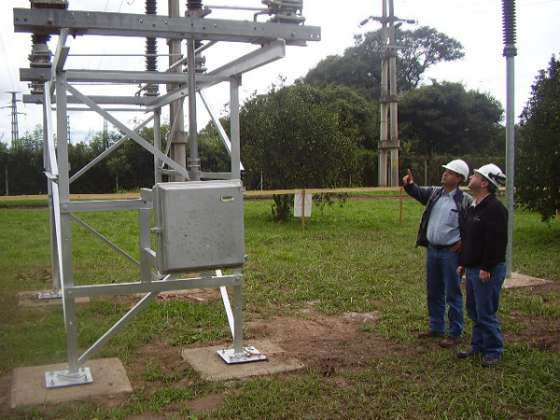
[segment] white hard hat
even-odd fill
[[[502,184],[505,183],[506,176],[498,166],[492,163],[481,166],[479,169],[475,169],[474,172],[479,174],[489,181],[498,188],[498,183]]]
[[[469,168],[466,162],[460,159],[456,159],[451,161],[445,165],[442,165],[443,168],[450,170],[462,176],[465,181],[468,178],[469,174]]]

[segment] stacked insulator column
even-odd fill
[[[157,49],[156,38],[147,37],[146,40],[146,57],[145,62],[147,71],[157,71]],[[157,15],[157,9],[156,0],[146,0],[145,5],[145,15]],[[145,90],[145,96],[157,96],[159,92],[159,88],[157,84],[147,84]]]
[[[49,68],[51,65],[51,56],[52,54],[48,47],[47,43],[50,39],[50,35],[46,34],[37,33],[32,34],[32,44],[31,53],[28,57],[31,68]],[[68,9],[68,1],[64,0],[31,0],[31,9]],[[31,90],[31,94],[43,94],[43,82],[33,82],[29,84]]]

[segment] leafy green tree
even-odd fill
[[[354,46],[345,50],[342,56],[334,55],[326,58],[307,74],[305,81],[314,83],[329,84],[340,84],[354,87],[366,95],[375,99],[379,98],[381,63],[384,47],[381,29],[361,35],[356,35]],[[407,91],[418,86],[426,70],[435,64],[444,61],[453,61],[464,57],[462,45],[456,40],[430,27],[425,26],[412,30],[406,30],[396,29],[396,42],[399,47],[397,59],[397,83],[400,91]]]
[[[559,169],[560,153],[560,61],[553,55],[547,69],[540,71],[532,87],[532,94],[521,115],[520,122],[521,126],[517,157],[516,188],[520,202],[530,209],[539,212],[545,221],[549,220],[560,208],[560,173]]]
[[[340,87],[323,89],[302,83],[273,90],[266,95],[254,96],[243,107],[241,113],[241,124],[242,156],[246,169],[245,180],[248,188],[258,188],[264,179],[264,189],[319,187],[331,187],[348,185],[350,177],[359,175],[357,163],[358,151],[361,144],[371,143],[371,134],[358,124],[359,120],[368,121],[374,119],[375,109],[363,98],[350,89]],[[278,219],[287,219],[291,203],[291,197],[277,196],[275,200],[274,216]],[[350,111],[355,106],[361,109],[361,114]]]
[[[199,133],[199,153],[201,161],[201,167],[204,172],[230,172],[230,159],[229,154],[222,142],[217,131],[210,121],[207,126]]]
[[[481,155],[490,155],[503,154],[503,128],[500,124],[503,113],[503,109],[497,100],[487,94],[472,90],[466,90],[462,84],[448,82],[438,83],[434,81],[431,86],[423,86],[408,92],[402,99],[399,107],[401,138],[405,155],[411,155],[424,159],[425,163],[424,167],[427,172],[434,155],[441,154],[460,156],[468,154]]]

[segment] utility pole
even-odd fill
[[[168,141],[171,141],[171,158],[177,162],[181,166],[186,168],[186,136],[184,130],[183,98],[170,104],[170,135]],[[170,67],[177,61],[183,58],[181,51],[181,40],[177,39],[168,39],[169,53],[169,63]],[[168,0],[168,11],[170,17],[179,17],[180,13],[179,0]],[[169,93],[179,87],[175,84],[170,84],[166,86]],[[173,181],[184,181],[184,178],[178,174],[173,177]],[[182,72],[181,66],[177,66],[171,71]]]
[[[381,70],[380,109],[380,137],[378,145],[379,160],[378,165],[378,186],[391,186],[395,187],[399,185],[399,152],[400,146],[398,124],[398,101],[397,78],[397,50],[395,30],[401,23],[417,23],[412,19],[400,19],[394,15],[394,0],[382,0],[382,17],[371,16],[360,23],[363,27],[370,19],[382,23],[382,45],[383,43]]]
[[[513,248],[514,211],[515,187],[514,179],[515,159],[515,112],[514,107],[515,103],[514,99],[515,91],[515,57],[517,54],[517,49],[515,44],[516,38],[515,0],[502,0],[503,18],[503,41],[504,45],[503,54],[506,58],[506,89],[506,163],[506,189],[508,216],[508,238],[506,254],[506,276],[511,277],[512,270]]]
[[[106,119],[103,119],[103,127],[102,136],[104,149],[106,149],[109,147],[108,136],[108,123]]]
[[[71,143],[70,126],[70,118],[71,117],[67,116],[67,140],[69,145]]]
[[[17,94],[21,92],[17,91],[9,91],[5,93],[11,94],[11,101],[10,105],[5,106],[1,108],[9,108],[11,111],[11,147],[14,149],[19,146],[19,132],[18,115],[25,113],[18,112],[17,103],[22,101],[19,99],[17,99]]]

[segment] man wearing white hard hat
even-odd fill
[[[473,323],[471,346],[470,350],[457,353],[458,358],[466,358],[478,355],[482,356],[482,365],[486,367],[495,366],[500,360],[505,347],[499,321],[496,315],[499,305],[500,292],[506,275],[505,261],[507,241],[507,227],[508,213],[506,208],[495,196],[498,187],[505,182],[506,177],[496,164],[487,164],[474,171],[468,185],[474,196],[473,205],[468,209],[463,240],[463,250],[458,271],[461,276],[466,271],[467,311]]]
[[[411,170],[403,179],[404,189],[411,196],[425,206],[418,233],[416,245],[427,247],[427,260],[426,264],[427,280],[427,301],[429,317],[429,329],[418,334],[419,338],[441,337],[440,345],[445,348],[452,347],[460,341],[464,326],[463,301],[460,285],[461,279],[457,272],[462,244],[463,228],[467,210],[472,202],[471,196],[460,190],[459,185],[469,177],[469,166],[462,160],[456,159],[443,166],[445,170],[442,175],[440,187],[420,187],[415,184]],[[447,309],[448,327],[446,332],[445,323],[446,308]]]

